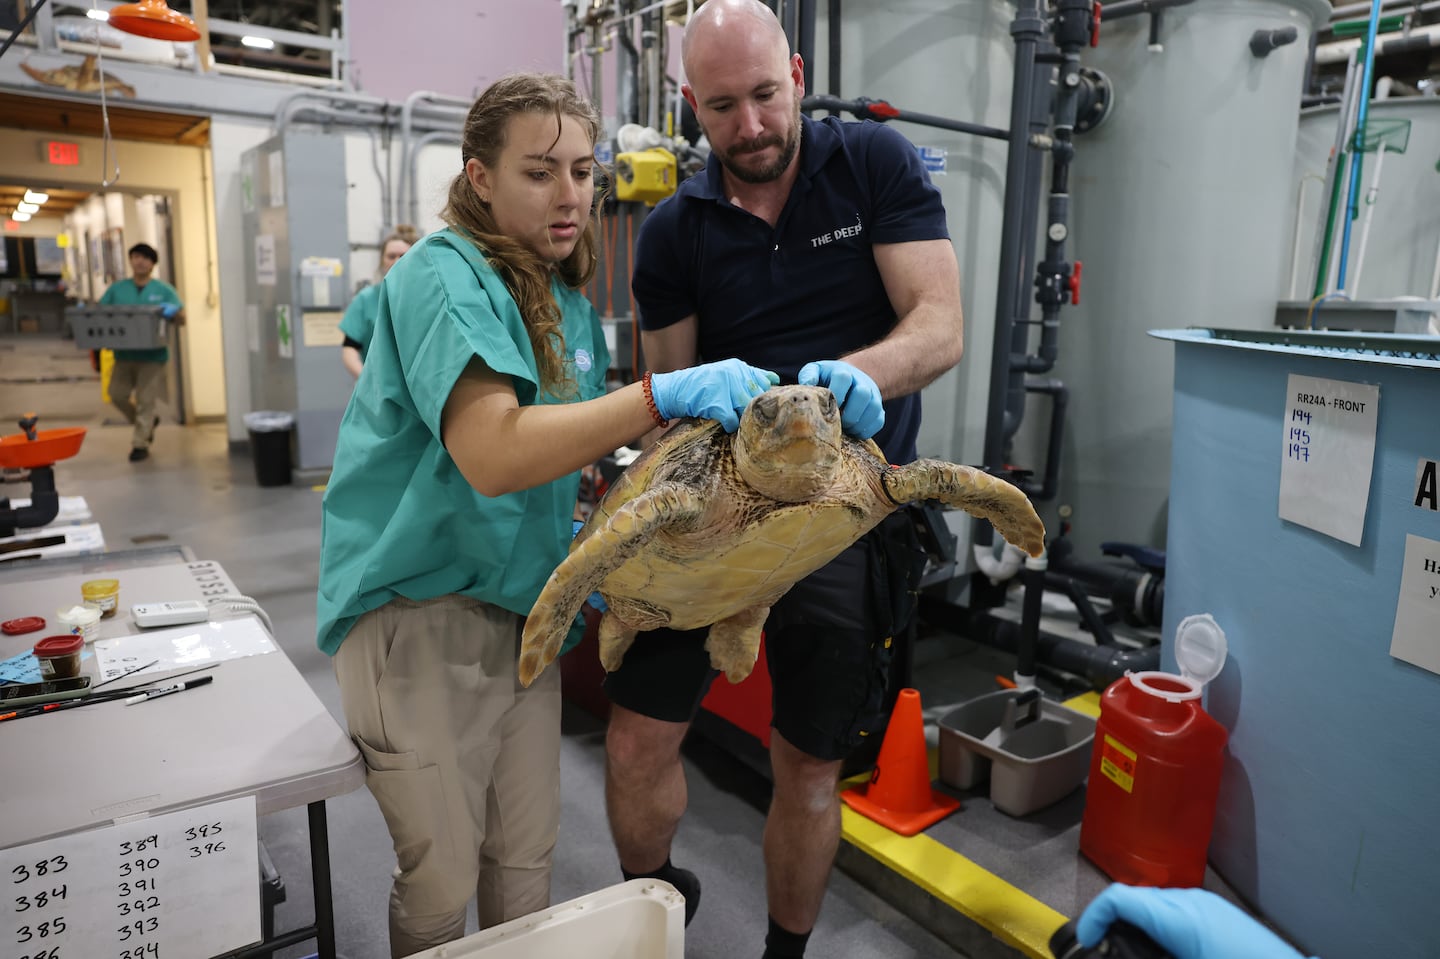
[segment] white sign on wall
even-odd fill
[[[15,959],[42,957],[113,957],[147,959],[152,957],[220,955],[261,939],[256,809],[253,795],[12,848],[0,850],[0,877],[7,893],[0,903],[0,954]]]
[[[275,286],[277,281],[278,269],[275,247],[275,238],[273,234],[261,234],[256,236],[255,243],[255,267],[257,284],[264,286]]]
[[[1279,517],[1357,546],[1361,544],[1373,466],[1379,395],[1379,386],[1290,374],[1282,428]]]
[[[1440,674],[1440,542],[1407,533],[1397,611],[1390,650],[1391,656]]]

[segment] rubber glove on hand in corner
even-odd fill
[[[1098,943],[1114,920],[1124,920],[1141,929],[1177,959],[1304,959],[1299,953],[1260,923],[1226,900],[1203,889],[1135,887],[1117,883],[1109,886],[1086,907],[1077,924],[1076,933],[1079,943],[1088,949]]]
[[[854,366],[841,360],[823,360],[806,364],[799,372],[797,382],[802,385],[830,387],[840,405],[842,427],[844,432],[860,439],[869,439],[884,426],[883,400],[877,385],[866,373]]]
[[[651,394],[657,411],[663,419],[690,417],[718,420],[728,434],[738,430],[740,415],[752,399],[779,382],[778,374],[749,365],[738,359],[728,359],[667,373],[656,373],[651,376]]]
[[[166,320],[171,319],[180,312],[182,308],[179,304],[167,303],[162,305],[161,310],[161,314]]]

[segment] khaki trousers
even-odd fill
[[[133,426],[132,447],[136,449],[148,449],[153,437],[158,402],[166,397],[167,388],[164,363],[123,360],[115,360],[109,383],[109,400]],[[133,404],[130,398],[133,391],[135,398]]]
[[[464,936],[467,902],[475,894],[482,929],[549,905],[551,860],[559,819],[560,669],[548,669],[528,690],[518,684],[516,672],[522,617],[466,597],[452,595],[426,601],[397,599],[360,617],[333,658],[349,730],[367,764],[366,780],[391,833],[398,862],[389,905],[390,949],[397,959]]]

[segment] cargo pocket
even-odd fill
[[[380,808],[390,832],[403,880],[412,884],[438,883],[441,890],[454,882],[455,845],[440,766],[421,765],[415,752],[389,753],[376,750],[356,737],[356,743],[367,765],[366,783]]]

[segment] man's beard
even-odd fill
[[[737,179],[748,184],[762,184],[772,182],[780,178],[797,154],[801,138],[800,133],[799,109],[797,104],[794,123],[785,138],[775,134],[766,134],[752,141],[736,144],[724,153],[719,154],[720,163]],[[739,166],[738,159],[772,146],[780,146],[780,153],[773,162],[760,168]]]

